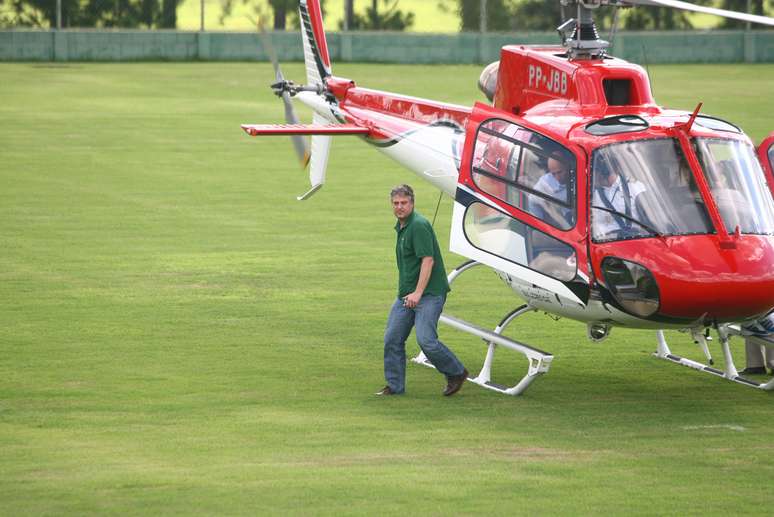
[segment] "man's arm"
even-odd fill
[[[407,308],[414,308],[418,304],[428,283],[431,276],[434,260],[432,256],[422,257],[417,285],[415,291],[404,297],[404,303]]]

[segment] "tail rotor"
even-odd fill
[[[272,63],[275,74],[275,83],[271,86],[275,94],[282,99],[284,107],[285,119],[286,123],[292,125],[299,125],[299,120],[296,114],[295,109],[291,100],[291,92],[294,86],[292,82],[285,80],[281,70],[279,62],[270,37],[263,24],[259,22],[258,27],[261,38],[262,44]],[[301,135],[291,135],[290,137],[296,154],[303,169],[307,167],[310,159],[310,147],[308,141]]]
[[[291,136],[295,151],[303,167],[309,166],[310,190],[297,198],[301,201],[308,199],[324,185],[329,154],[333,134],[369,134],[369,128],[355,124],[343,124],[334,112],[337,106],[337,100],[328,89],[327,80],[332,77],[330,61],[319,0],[299,0],[299,9],[307,84],[296,84],[292,81],[286,80],[281,71],[278,59],[269,35],[260,23],[257,24],[262,43],[272,63],[275,74],[275,82],[271,86],[275,94],[283,100],[286,125],[262,125],[246,124],[241,126],[250,136],[283,134]],[[294,97],[314,110],[312,124],[299,124],[291,99]],[[305,135],[311,135],[311,146],[306,139]]]

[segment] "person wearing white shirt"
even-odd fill
[[[647,189],[641,182],[628,180],[610,169],[604,164],[600,163],[595,167],[592,203],[593,212],[592,219],[592,233],[594,239],[607,239],[621,234],[633,228],[636,232],[642,230],[636,222],[642,217],[636,203],[636,198]]]
[[[571,205],[570,199],[569,188],[572,175],[568,164],[557,153],[547,159],[546,166],[547,172],[534,184],[533,189],[544,194],[554,201],[533,196],[531,211],[535,216],[558,228],[565,230],[570,229],[574,223],[573,210],[566,205]],[[559,241],[541,232],[535,231],[532,235],[532,246],[534,257],[530,262],[530,267],[542,273],[564,281],[570,281],[575,275],[576,270],[575,255],[569,246],[559,244]]]
[[[542,193],[562,203],[568,203],[568,184],[570,173],[567,163],[554,156],[547,158],[546,168],[548,172],[538,179],[532,189]],[[536,201],[532,213],[537,217],[561,229],[568,229],[572,224],[572,216],[571,209],[557,205],[546,200],[542,199]]]

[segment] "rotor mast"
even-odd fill
[[[608,0],[561,0],[562,7],[577,4],[577,17],[569,19],[556,28],[562,40],[562,44],[567,50],[569,60],[580,60],[601,59],[605,57],[609,42],[600,39],[597,30],[593,17],[593,11],[603,5],[614,3]]]
[[[584,60],[603,59],[610,44],[606,41],[599,38],[593,17],[593,11],[604,5],[609,5],[615,8],[638,6],[646,6],[668,8],[717,16],[753,23],[774,26],[774,18],[698,5],[680,0],[559,0],[562,7],[577,7],[577,15],[561,24],[557,29],[562,40],[563,47],[567,49],[567,57],[571,60]]]

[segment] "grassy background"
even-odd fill
[[[238,124],[281,120],[281,107],[266,86],[273,75],[266,64],[1,64],[0,73],[0,357],[0,514],[253,513],[335,514],[472,513],[509,514],[714,514],[766,512],[774,502],[765,482],[774,474],[771,396],[652,359],[656,337],[650,332],[616,330],[602,345],[587,342],[583,325],[532,313],[510,329],[510,335],[556,354],[552,369],[521,398],[504,397],[468,384],[457,397],[441,398],[443,379],[434,371],[411,365],[406,396],[384,400],[370,395],[382,385],[381,338],[387,310],[394,295],[393,222],[386,195],[391,185],[416,179],[353,137],[334,141],[327,187],[303,205],[293,199],[308,188],[285,139],[249,139]],[[742,125],[757,142],[772,129],[774,102],[765,85],[774,84],[774,66],[652,66],[654,89],[660,103],[687,110],[704,100],[705,111]],[[337,65],[335,71],[364,85],[466,104],[476,100],[477,67],[445,67]],[[461,277],[446,307],[450,313],[490,327],[520,302],[486,270]],[[485,350],[479,340],[443,327],[442,336],[473,372],[481,366]],[[513,383],[527,366],[507,350],[496,358],[495,381]],[[418,182],[418,209],[432,217],[438,194]],[[701,357],[685,334],[668,334],[676,354]],[[443,201],[436,226],[443,247],[448,246],[449,199]],[[300,80],[302,66],[291,64],[286,75]],[[446,253],[448,268],[460,260]]]

